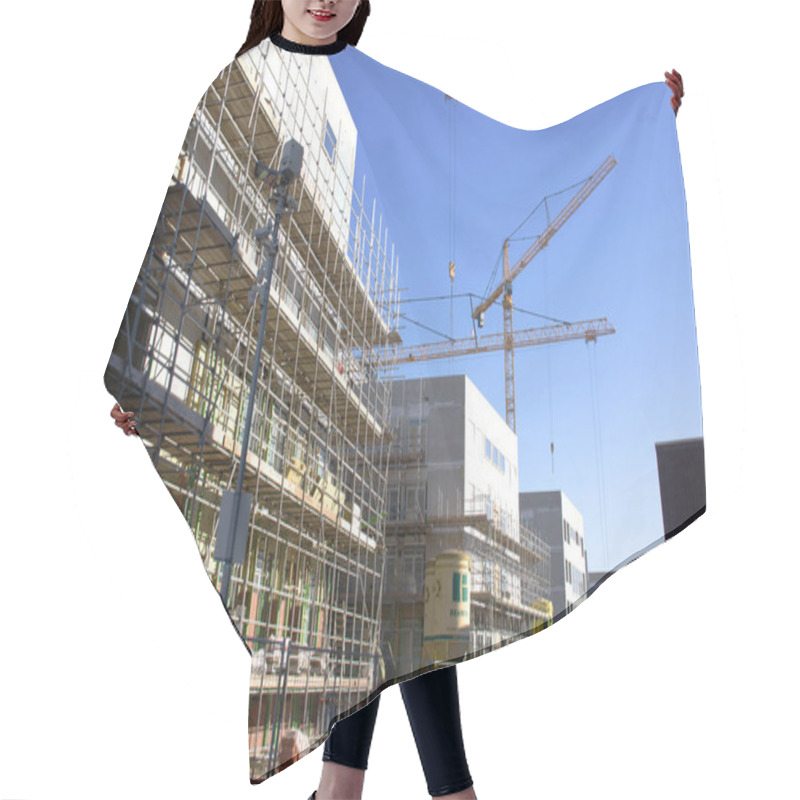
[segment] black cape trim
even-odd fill
[[[300,44],[283,37],[280,33],[276,32],[270,36],[270,40],[275,46],[288,51],[297,53],[327,55],[333,54],[343,51],[347,46],[347,40],[339,38],[334,42],[328,44],[314,45]]]

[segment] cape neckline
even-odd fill
[[[309,54],[329,55],[340,52],[347,47],[347,41],[341,37],[332,43],[317,45],[300,44],[283,37],[278,31],[270,36],[270,41],[278,47],[291,52]]]

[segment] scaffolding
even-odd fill
[[[304,146],[303,176],[291,186],[298,210],[284,217],[269,298],[268,322],[243,486],[253,497],[245,561],[232,569],[229,613],[252,656],[249,724],[252,783],[277,772],[280,736],[288,729],[300,729],[314,746],[326,735],[333,716],[362,705],[381,680],[380,631],[391,368],[374,367],[373,349],[386,345],[397,326],[397,256],[375,202],[366,205],[366,184],[354,188],[356,132],[328,59],[299,57],[265,41],[228,65],[215,79],[195,109],[107,368],[104,383],[124,409],[134,412],[140,434],[154,465],[190,525],[209,577],[218,589],[223,570],[213,554],[222,493],[231,488],[238,465],[258,319],[248,298],[263,256],[255,232],[270,220],[269,193],[253,172],[257,160],[276,167],[283,144],[293,137]]]
[[[397,421],[389,457],[389,497],[396,491],[406,492],[398,507],[390,500],[386,528],[386,564],[383,599],[383,638],[389,645],[396,675],[413,673],[427,664],[423,649],[424,585],[425,565],[441,553],[453,550],[469,555],[472,565],[469,596],[470,614],[468,657],[476,656],[538,631],[551,624],[553,615],[550,599],[550,547],[542,537],[503,510],[491,495],[483,493],[467,498],[457,489],[448,497],[438,496],[434,502],[427,495],[429,475],[427,425],[405,425],[402,418]]]

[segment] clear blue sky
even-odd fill
[[[661,82],[637,88],[542,132],[508,127],[457,102],[455,109],[455,150],[451,149],[450,123],[453,105],[441,91],[382,65],[352,47],[330,59],[358,129],[357,186],[366,172],[369,197],[376,193],[399,257],[399,282],[407,299],[450,294],[449,260],[456,263],[455,293],[484,294],[505,240],[545,197],[585,179],[612,153],[619,163],[514,283],[514,307],[569,321],[606,317],[618,331],[590,346],[580,341],[516,349],[515,360],[520,491],[562,489],[583,514],[590,570],[611,568],[663,535],[654,442],[703,435],[686,213],[675,124],[667,87]],[[505,415],[503,353],[400,366],[403,377],[465,372],[501,414]],[[401,311],[446,335],[450,332],[450,301],[402,304]],[[512,266],[546,225],[543,207],[516,234],[509,251]],[[453,335],[470,336],[472,325],[468,298],[454,300]],[[407,322],[401,333],[406,344],[440,339]],[[451,253],[450,161],[455,156],[455,244]],[[485,333],[502,331],[502,309],[498,305],[487,311]],[[514,329],[540,326],[547,322],[516,311]],[[572,189],[548,201],[554,216],[577,189]],[[550,440],[556,448],[551,465]],[[598,380],[593,394],[592,369]]]

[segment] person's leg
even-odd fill
[[[463,744],[455,666],[433,670],[399,684],[431,796],[463,800],[475,798]],[[313,800],[360,800],[380,696],[367,706],[336,724],[325,743],[322,776]]]
[[[335,724],[324,746],[322,776],[313,800],[360,800],[380,699],[380,694],[368,705]]]
[[[467,763],[462,734],[456,672],[455,665],[434,670],[399,684],[431,797],[475,798],[473,783]]]

